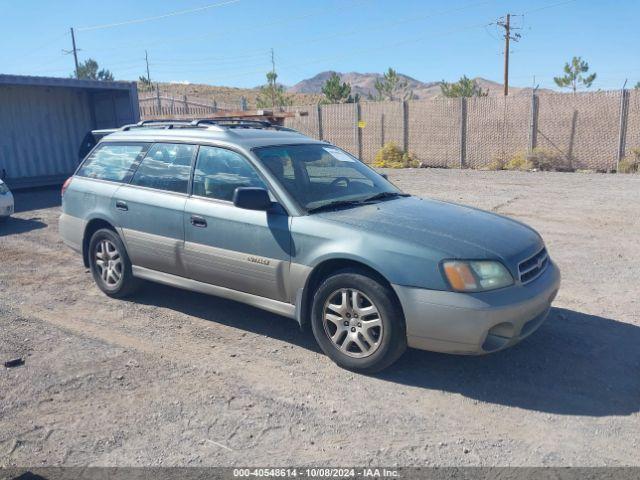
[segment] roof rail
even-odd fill
[[[188,127],[193,123],[189,120],[179,119],[159,119],[157,120],[146,120],[133,124],[129,124],[124,126],[119,130],[126,131],[130,130],[134,128],[157,127],[162,127],[166,129],[171,129],[175,126]]]

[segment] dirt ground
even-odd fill
[[[255,465],[449,465],[640,465],[640,182],[640,176],[428,170],[390,171],[390,178],[408,192],[468,204],[517,218],[540,230],[563,273],[563,284],[550,317],[537,333],[512,349],[484,357],[462,357],[411,350],[393,368],[373,377],[342,371],[318,351],[311,333],[299,331],[296,322],[225,300],[151,284],[129,301],[110,300],[96,288],[78,256],[63,245],[57,235],[58,190],[41,190],[16,194],[17,214],[0,228],[0,361],[23,355],[25,366],[0,369],[0,466],[89,465]]]

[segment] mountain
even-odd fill
[[[288,88],[288,93],[303,94],[321,94],[322,87],[326,81],[333,73],[337,73],[340,77],[342,82],[346,82],[351,85],[353,93],[358,93],[365,99],[369,94],[373,95],[377,94],[374,86],[377,79],[382,78],[382,74],[376,73],[361,73],[355,72],[343,73],[331,71],[324,71],[308,79],[303,80]],[[397,74],[406,81],[413,91],[416,98],[423,99],[433,98],[441,94],[440,81],[423,82],[403,74]],[[503,95],[503,86],[499,83],[479,77],[474,79],[490,96]],[[531,94],[531,88],[510,87],[509,93],[513,95]]]
[[[365,98],[370,94],[376,95],[375,84],[376,80],[382,78],[382,74],[376,73],[361,73],[355,72],[343,73],[331,71],[324,71],[308,79],[302,80],[287,90],[291,93],[305,93],[309,94],[316,93],[321,93],[322,87],[326,81],[332,74],[337,73],[340,77],[342,82],[346,82],[350,84],[352,89],[352,93],[356,93]],[[419,95],[429,89],[438,88],[438,82],[433,82],[425,83],[403,74],[398,74],[420,98],[426,98]]]

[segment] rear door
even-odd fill
[[[291,242],[288,217],[282,208],[268,212],[247,210],[235,207],[232,202],[233,194],[237,187],[267,187],[248,159],[235,151],[211,146],[200,146],[193,177],[193,193],[186,203],[184,219],[185,237],[184,261],[189,277],[199,281],[277,300],[286,301],[285,278],[289,270]]]
[[[197,148],[193,145],[173,143],[156,143],[150,148],[133,175],[130,184],[121,186],[113,197],[111,206],[117,216],[122,229],[127,249],[133,265],[176,275],[185,276],[186,272],[179,257],[184,244],[184,231],[183,216],[186,202],[192,162]]]

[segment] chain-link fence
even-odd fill
[[[615,170],[619,160],[629,153],[630,149],[640,147],[640,91],[634,90],[569,94],[555,93],[504,97],[454,98],[441,98],[400,102],[364,102],[360,104],[345,104],[287,107],[285,110],[298,112],[298,116],[285,119],[285,125],[313,137],[331,142],[358,156],[368,163],[373,162],[376,153],[386,142],[393,142],[410,153],[426,166],[455,168],[459,167],[482,168],[497,162],[507,162],[516,155],[538,148],[563,159],[570,168],[606,171]]]

